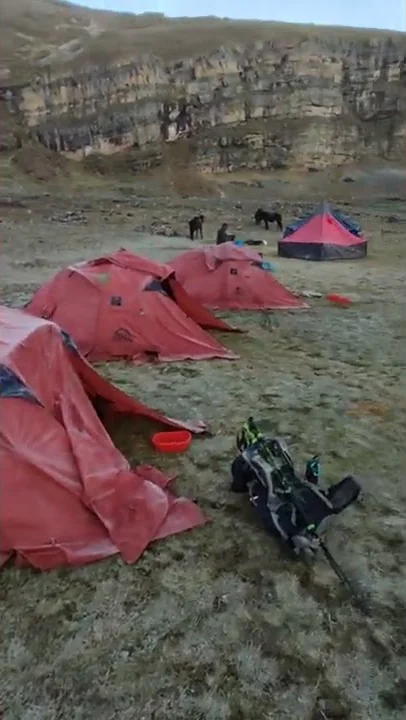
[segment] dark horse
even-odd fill
[[[281,232],[283,231],[282,218],[281,214],[277,212],[270,212],[266,211],[261,208],[258,208],[254,216],[255,221],[258,226],[262,222],[264,222],[266,231],[269,229],[269,223],[277,222],[276,223],[278,227]]]
[[[204,217],[201,213],[200,215],[194,216],[189,222],[189,227],[190,239],[193,240],[200,235],[200,239],[203,239],[203,231]]]

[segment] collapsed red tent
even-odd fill
[[[185,252],[174,258],[170,263],[176,273],[176,277],[188,293],[198,302],[211,309],[251,310],[280,309],[293,309],[306,308],[307,306],[302,300],[296,297],[267,271],[262,268],[263,259],[259,254],[244,247],[237,246],[230,242],[221,245],[198,248]]]
[[[89,398],[105,400],[117,411],[147,418],[167,426],[186,427],[195,432],[202,432],[203,426],[192,426],[165,417],[129,397],[102,378],[80,355],[68,336],[53,323],[32,317],[25,313],[0,306],[0,393],[2,409],[0,422],[1,478],[0,525],[0,566],[14,554],[17,563],[44,570],[64,565],[82,565],[120,552],[125,562],[134,562],[151,541],[194,527],[205,522],[202,513],[194,503],[183,498],[176,498],[165,489],[170,479],[152,466],[139,466],[133,471],[107,434]]]
[[[153,359],[167,361],[193,359],[197,360],[214,358],[235,359],[236,355],[222,346],[202,328],[232,329],[202,307],[179,286],[172,269],[121,249],[111,255],[72,266],[62,270],[40,287],[26,307],[26,311],[37,316],[53,320],[72,336],[82,354],[92,361],[125,358],[138,362]]]

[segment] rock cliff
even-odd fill
[[[159,56],[159,49],[129,59],[65,69],[59,64],[57,72],[47,66],[28,82],[19,85],[3,84],[1,91],[2,104],[8,119],[0,147],[20,142],[24,132],[45,146],[75,159],[81,159],[92,153],[110,154],[130,148],[139,153],[140,167],[158,163],[163,144],[191,137],[195,161],[203,170],[264,169],[296,165],[316,168],[357,160],[366,155],[396,160],[404,153],[406,136],[406,37],[403,33],[385,35],[350,32],[323,35],[323,29],[311,34],[295,28],[279,37],[273,25],[272,38],[235,43],[230,40],[219,49],[197,55],[189,48],[189,56],[167,61]]]

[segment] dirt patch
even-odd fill
[[[185,138],[179,142],[173,143],[167,143],[164,147],[162,157],[162,166],[157,172],[161,173],[162,180],[171,191],[182,198],[193,197],[215,198],[221,196],[214,177],[209,177],[196,170],[195,163],[195,150],[194,140]]]
[[[185,138],[174,143],[168,143],[159,151],[134,151],[130,149],[108,156],[92,154],[85,158],[83,162],[83,169],[89,173],[108,178],[122,178],[124,182],[140,172],[144,167],[148,167],[148,179],[154,185],[160,187],[162,194],[185,198],[193,197],[198,198],[212,198],[221,197],[221,192],[216,182],[216,178],[205,175],[197,170],[194,163],[195,149],[193,140]]]
[[[63,156],[58,153],[49,150],[38,143],[34,145],[26,145],[15,152],[12,158],[12,162],[19,171],[31,177],[37,181],[47,182],[51,181],[55,178],[66,178],[70,176],[71,170],[71,163]]]
[[[176,194],[182,197],[219,197],[219,192],[215,183],[200,173],[194,170],[188,168],[184,169],[180,168],[178,171],[171,169],[168,178],[168,185]]]

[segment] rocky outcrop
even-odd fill
[[[129,148],[138,150],[143,158],[157,158],[163,143],[177,142],[181,137],[192,137],[196,163],[204,170],[251,168],[262,169],[298,165],[316,168],[353,161],[367,154],[389,159],[398,159],[404,151],[406,132],[406,44],[404,34],[381,39],[334,38],[298,37],[289,44],[284,40],[261,41],[251,45],[220,49],[206,57],[191,58],[167,65],[152,56],[106,68],[97,67],[67,76],[40,75],[30,85],[2,90],[2,104],[13,118],[44,146],[76,159],[81,159],[92,153],[110,154]]]

